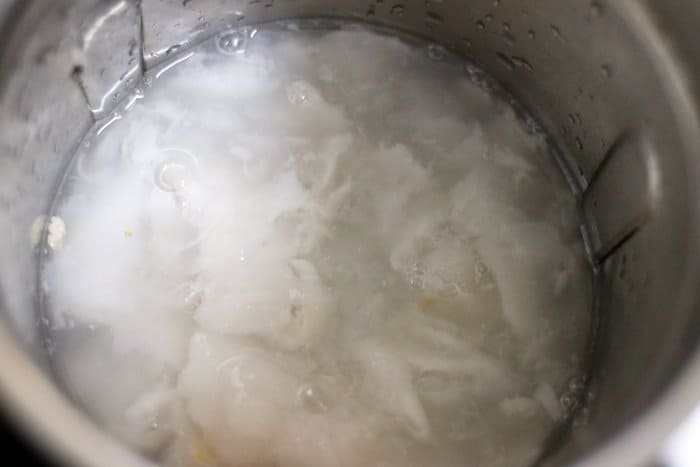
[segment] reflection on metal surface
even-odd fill
[[[641,228],[650,219],[652,206],[650,184],[651,176],[643,146],[636,137],[623,135],[611,145],[599,166],[594,173],[583,196],[583,208],[593,234],[590,240],[595,261],[602,262]]]

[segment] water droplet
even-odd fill
[[[493,5],[494,7],[498,7],[500,4],[500,0],[493,0]]]
[[[604,78],[610,78],[613,74],[612,67],[608,64],[603,64],[601,67],[601,72]]]
[[[498,90],[498,84],[492,80],[489,75],[476,65],[471,64],[467,64],[465,67],[465,71],[469,79],[472,83],[486,92],[492,93]]]
[[[496,53],[497,57],[500,63],[509,70],[514,70],[514,65],[510,58],[506,55],[502,53]]]
[[[156,185],[164,191],[175,191],[183,189],[186,185],[189,177],[189,169],[186,165],[176,162],[165,162],[156,169],[155,181]]]
[[[603,12],[603,10],[600,4],[596,2],[594,2],[590,5],[588,18],[590,19],[597,18],[601,16]]]
[[[491,22],[494,18],[492,14],[486,14],[484,17],[485,22]]]
[[[571,393],[567,392],[560,397],[560,404],[564,412],[569,412],[575,405],[577,401],[576,399]]]
[[[576,395],[576,397],[580,397],[583,395],[586,385],[586,379],[584,375],[579,375],[571,378],[569,382],[568,387],[569,391]]]
[[[512,63],[517,67],[523,69],[527,71],[532,72],[534,71],[534,67],[529,63],[529,61],[522,57],[516,56],[512,56],[511,59]]]
[[[569,114],[568,116],[569,122],[573,125],[577,124],[576,123],[576,120],[573,114]]]
[[[431,11],[427,11],[426,13],[426,17],[425,22],[427,26],[438,26],[443,24],[444,20],[441,15],[435,12]]]
[[[403,15],[405,8],[402,4],[396,4],[395,6],[394,4],[390,10],[390,14],[394,15],[399,16]]]
[[[164,155],[164,161],[157,166],[154,173],[154,183],[162,190],[168,192],[175,192],[183,189],[192,181],[197,163],[196,157],[192,154],[184,150],[175,148],[169,148],[163,151]]]
[[[149,428],[149,430],[154,431],[158,430],[159,426],[159,422],[155,419],[150,423]]]
[[[176,44],[171,46],[166,50],[166,55],[170,55],[176,53],[179,48],[180,50],[181,45],[180,44]]]
[[[510,24],[506,22],[504,22],[503,25],[503,30],[507,32],[510,32],[511,30]]]
[[[554,37],[561,41],[562,42],[566,43],[568,41],[557,26],[552,24],[551,26],[550,24],[550,29]]]
[[[185,290],[184,294],[183,299],[185,306],[187,312],[193,312],[201,306],[203,299],[201,291],[193,285],[188,285]]]
[[[293,104],[300,104],[302,105],[310,103],[316,96],[316,90],[308,83],[302,80],[298,80],[289,84],[286,89],[289,102]]]
[[[588,390],[585,395],[585,398],[586,402],[591,402],[595,399],[596,395],[594,391],[592,390]]]
[[[509,32],[505,30],[504,30],[502,34],[503,37],[505,42],[511,47],[515,46],[516,42],[516,38]]]
[[[428,57],[432,60],[436,61],[440,61],[444,59],[446,55],[446,50],[442,46],[435,44],[430,44],[428,47]]]
[[[534,30],[530,29],[528,31],[528,36],[530,39],[534,39],[536,36],[536,34]]]
[[[491,290],[494,286],[493,279],[490,272],[488,268],[481,260],[482,259],[477,258],[474,263],[475,278],[476,284],[486,290]]]
[[[319,413],[326,412],[329,408],[329,403],[327,398],[320,389],[310,384],[302,384],[298,390],[297,395],[300,405],[310,412]]]
[[[528,134],[535,135],[542,135],[544,131],[538,122],[530,115],[526,115],[524,119],[525,128]]]
[[[134,82],[134,78],[132,77],[130,77],[126,79],[126,85],[129,86],[133,84]]]
[[[584,146],[580,138],[577,137],[575,140],[576,144],[578,150],[581,151],[584,149]]]
[[[485,25],[483,21],[479,20],[475,22],[477,29],[482,30],[485,28]]]
[[[198,19],[199,22],[204,22],[205,20],[205,16],[199,16]]]
[[[366,12],[366,16],[368,17],[375,16],[375,5],[373,4],[369,4]]]
[[[471,47],[472,45],[472,43],[470,39],[465,37],[466,38],[462,38],[462,42],[464,43],[466,47]]]
[[[560,398],[560,404],[564,412],[570,412],[583,402],[586,386],[586,379],[585,375],[576,375],[570,379],[566,389]]]
[[[412,264],[410,268],[406,272],[409,284],[413,287],[418,289],[422,289],[424,284],[425,271],[423,263],[417,262]]]
[[[246,39],[246,35],[239,31],[228,31],[219,36],[216,42],[217,49],[221,52],[228,55],[232,55],[244,52],[244,48]]]

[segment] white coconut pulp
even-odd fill
[[[54,213],[65,226],[61,249],[51,253],[44,269],[57,368],[70,392],[97,420],[121,438],[170,465],[282,466],[519,466],[531,461],[563,413],[559,400],[571,377],[579,374],[589,327],[590,285],[574,199],[540,135],[526,131],[510,107],[471,83],[461,62],[435,46],[417,45],[355,27],[333,32],[289,31],[278,28],[226,32],[191,52],[131,100],[122,115],[81,150]]]

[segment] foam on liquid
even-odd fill
[[[127,105],[122,116],[80,150],[54,213],[66,224],[62,249],[52,252],[44,271],[55,345],[54,362],[70,392],[97,420],[126,441],[170,465],[286,466],[520,466],[532,460],[563,412],[559,400],[571,377],[579,374],[589,326],[590,279],[581,242],[576,205],[541,136],[528,133],[509,106],[475,86],[466,76],[463,64],[434,46],[414,45],[358,28],[329,32],[271,29],[230,31],[198,47],[190,57],[165,72]]]

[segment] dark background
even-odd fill
[[[4,460],[3,465],[23,465],[36,466],[63,467],[49,462],[47,457],[35,447],[15,425],[4,413],[0,413],[0,455]]]

